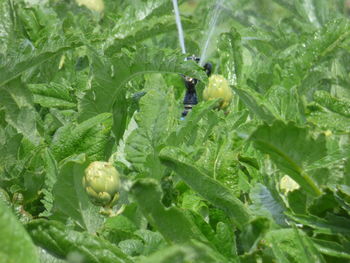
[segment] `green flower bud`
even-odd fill
[[[106,162],[99,161],[95,161],[88,166],[85,171],[85,175],[82,182],[88,196],[92,203],[99,206],[110,207],[114,205],[117,201],[119,197],[120,180],[120,176],[117,170],[110,163]]]
[[[233,95],[233,94],[228,82],[223,76],[213,74],[209,79],[209,85],[204,89],[203,94],[203,98],[204,100],[208,100],[223,99],[221,100],[219,108],[222,109],[226,108],[230,103],[232,99]]]

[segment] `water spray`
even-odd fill
[[[178,4],[177,0],[173,0],[173,4],[175,16],[176,23],[178,32],[179,40],[181,48],[183,54],[186,54],[186,52],[184,38],[183,30],[181,21],[180,14],[178,6]]]
[[[209,44],[212,39],[213,38],[216,26],[217,26],[218,20],[222,12],[222,5],[224,1],[225,0],[217,0],[217,1],[213,8],[211,15],[211,20],[210,18],[208,33],[206,39],[203,41],[202,46],[202,51],[201,51],[199,64],[200,66],[204,66],[206,59],[207,59]]]
[[[192,78],[187,76],[183,76],[186,89],[186,91],[183,103],[184,105],[184,110],[182,113],[181,119],[184,119],[188,113],[188,112],[192,110],[193,106],[197,104],[198,100],[196,90],[196,86],[198,82],[198,79]],[[179,41],[181,48],[183,54],[186,54],[184,35],[178,5],[178,0],[172,0],[173,4],[176,22],[178,33]],[[192,60],[196,62],[200,64],[199,65],[203,67],[209,78],[212,70],[212,65],[209,63],[203,63],[204,57],[200,58],[193,55],[194,56],[188,57],[184,60]],[[217,18],[219,15],[219,9],[220,8],[216,7],[215,16],[214,22],[210,22],[213,28],[216,24]],[[203,57],[207,51],[209,40],[213,33],[211,32],[208,37],[208,39],[205,43],[205,47],[202,53]]]

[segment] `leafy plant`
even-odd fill
[[[0,0],[0,258],[6,262],[53,263],[92,262],[96,263],[131,262],[348,262],[350,258],[350,149],[349,145],[350,77],[349,7],[347,1],[335,0],[222,1],[218,7],[211,1],[179,1],[188,54],[182,54],[178,47],[178,37],[171,1],[158,0],[111,1]],[[224,111],[218,110],[223,97],[207,95],[209,83],[203,68],[193,61],[186,60],[187,55],[200,55],[210,30],[214,29],[207,54],[214,76],[221,75],[230,93]],[[103,197],[97,204],[107,206],[102,209],[92,203],[84,188],[83,179],[86,168],[94,162],[106,164],[119,179],[112,184],[100,179],[92,196]],[[199,80],[196,86],[199,101],[184,120],[180,119],[185,91],[183,76]],[[97,168],[89,176],[89,188],[101,176]],[[213,11],[219,14],[215,28],[206,28],[213,16]]]

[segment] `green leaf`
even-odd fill
[[[118,87],[118,79],[114,72],[114,67],[109,61],[101,59],[98,54],[96,54],[92,50],[92,59],[91,72],[92,74],[91,89],[87,91],[83,97],[78,100],[79,116],[80,121],[84,121],[99,114],[112,111],[116,115],[113,119],[113,130],[116,136],[117,141],[121,138],[124,132],[126,123],[127,114],[126,91],[124,87]],[[118,65],[117,68],[118,69],[127,65],[127,64],[123,65]]]
[[[320,159],[316,161],[309,165],[308,164],[307,170],[314,170],[322,168],[333,167],[331,166],[340,162],[338,161],[344,160],[344,158],[347,158],[350,154],[350,148],[347,144],[344,148],[340,148],[335,150],[335,151],[328,153],[329,154]]]
[[[136,235],[132,233],[137,230],[137,228],[132,221],[122,214],[120,215],[107,218],[105,223],[103,227],[99,232],[103,237],[112,243],[117,244],[121,241],[124,240],[129,239],[133,239],[137,236]]]
[[[240,244],[242,245],[243,249],[249,253],[251,253],[255,250],[256,250],[259,243],[264,237],[270,228],[270,220],[264,217],[257,217],[252,220],[249,224],[245,226],[244,230],[240,233]]]
[[[331,8],[333,8],[333,3],[327,0],[312,0],[317,18],[321,25],[327,24],[325,23],[328,22],[331,17]]]
[[[144,247],[142,241],[137,239],[130,239],[126,240],[120,241],[118,245],[122,252],[128,255],[133,256],[137,256],[141,254],[143,250]]]
[[[288,203],[290,208],[294,213],[301,214],[306,213],[307,203],[306,205],[307,200],[307,196],[306,195],[301,189],[298,189],[288,193],[287,197],[288,199]]]
[[[350,215],[350,187],[346,185],[340,185],[335,193],[334,192],[335,198],[336,200],[341,207]],[[349,161],[347,164],[348,167],[346,168],[349,168]]]
[[[328,235],[339,234],[350,236],[350,230],[348,227],[349,223],[350,225],[350,220],[346,218],[333,216],[335,217],[331,218],[326,218],[326,219],[311,215],[306,215],[298,214],[300,215],[295,215],[289,212],[286,212],[286,215],[290,218],[297,222],[310,227],[314,229],[319,233],[328,234]]]
[[[5,205],[0,198],[0,257],[2,262],[11,263],[23,262],[30,263],[39,263],[39,261],[36,249],[31,239],[27,233],[24,228],[13,214],[9,208]]]
[[[217,181],[205,174],[194,166],[185,154],[175,147],[168,147],[161,150],[160,157],[162,163],[175,171],[178,176],[195,191],[214,205],[224,210],[237,226],[238,228],[242,229],[245,224],[248,223],[251,218],[249,209],[238,199],[234,195],[230,190]]]
[[[85,229],[91,233],[96,232],[102,222],[102,218],[99,213],[99,208],[95,206],[89,201],[82,184],[82,179],[84,175],[84,170],[88,165],[84,154],[78,156],[74,156],[66,160],[60,169],[57,181],[53,188],[53,194],[54,200],[52,212],[55,213],[59,212],[75,220],[81,228]]]
[[[265,95],[265,104],[272,113],[279,119],[283,120],[287,122],[289,121],[293,121],[299,124],[305,123],[306,117],[305,119],[304,108],[301,99],[296,88],[287,89],[283,87],[279,86],[272,86]]]
[[[22,134],[28,139],[35,145],[39,143],[41,138],[40,137],[37,130],[36,119],[37,121],[37,115],[33,105],[32,96],[30,92],[26,89],[25,84],[18,80],[14,80],[3,87],[0,87],[0,105],[4,105],[6,112],[6,121],[15,128],[18,132]]]
[[[160,250],[153,254],[148,258],[137,261],[137,262],[141,263],[167,263],[190,262],[212,263],[219,262],[229,262],[228,260],[208,246],[196,240],[192,240],[192,241],[185,243],[181,245],[174,245]]]
[[[23,138],[22,134],[17,133],[13,135],[7,134],[6,134],[4,130],[4,137],[3,135],[4,140],[5,140],[3,144],[0,144],[0,154],[3,158],[0,158],[0,170],[6,171],[10,171],[12,167],[13,167],[17,164],[18,160],[18,156],[19,150],[20,149]]]
[[[0,35],[2,36],[0,39],[0,58],[2,54],[6,54],[6,51],[8,51],[8,47],[10,40],[13,36],[12,23],[11,9],[8,1],[1,1],[0,4]]]
[[[125,150],[127,155],[127,159],[137,171],[147,171],[150,177],[159,179],[162,175],[162,170],[164,169],[161,165],[158,157],[159,151],[164,143],[168,129],[168,125],[169,105],[167,101],[168,97],[162,89],[159,90],[153,89],[147,92],[147,94],[140,100],[140,111],[134,115],[138,128],[131,133],[126,142],[126,146]]]
[[[282,6],[287,10],[293,12],[293,14],[299,16],[300,18],[300,15],[297,10],[294,3],[296,3],[296,1],[282,0],[272,0]]]
[[[217,106],[218,102],[216,99],[215,101],[211,101],[201,102],[195,106],[192,110],[180,124],[178,128],[168,136],[167,141],[167,145],[176,146],[186,143],[186,145],[191,145],[195,143],[193,139],[194,135],[198,130],[198,125],[199,121],[207,115],[213,109]]]
[[[193,223],[185,215],[181,210],[175,207],[165,208],[161,203],[161,190],[154,180],[150,179],[141,179],[134,183],[131,189],[131,193],[133,194],[143,213],[150,223],[156,227],[157,229],[164,237],[168,241],[181,244],[182,243],[187,242],[193,239],[201,240],[205,241],[205,239]]]
[[[58,108],[67,109],[76,107],[76,103],[75,103],[73,98],[69,91],[69,88],[62,84],[56,83],[51,83],[47,85],[45,84],[32,84],[28,86],[29,90],[32,92],[33,96],[34,103],[40,104],[41,106],[49,108],[53,107]]]
[[[332,241],[328,241],[314,238],[312,238],[313,243],[316,248],[320,253],[331,256],[340,258],[349,259],[350,259],[350,249],[337,243]]]
[[[68,123],[57,130],[53,138],[50,148],[57,161],[59,161],[71,155],[76,154],[85,153],[87,157],[90,161],[101,160],[106,160],[106,147],[109,142],[109,137],[112,124],[111,121],[112,117],[110,113],[104,113],[96,116],[76,125],[73,123]]]
[[[43,249],[39,247],[38,249],[39,253],[40,263],[69,263],[65,260],[62,260],[57,258],[53,256]]]
[[[321,128],[325,129],[329,129],[333,131],[337,131],[344,132],[342,131],[349,132],[350,130],[350,125],[349,118],[335,113],[329,112],[315,112],[308,116],[308,121],[313,124]]]
[[[350,101],[345,99],[337,98],[333,96],[329,93],[325,91],[319,90],[314,93],[314,100],[323,106],[332,111],[346,117],[350,117]]]
[[[71,49],[79,45],[77,44],[67,44],[69,45],[58,46],[52,50],[44,50],[40,51],[33,55],[21,61],[16,61],[10,65],[0,65],[0,73],[1,71],[0,80],[0,87],[4,85],[12,80],[16,78],[26,71],[41,64],[46,61],[56,56],[64,51]]]
[[[45,181],[44,186],[42,190],[44,195],[42,202],[46,210],[42,214],[41,212],[41,216],[47,216],[51,214],[51,210],[53,206],[54,197],[53,196],[52,190],[57,180],[58,175],[58,171],[57,164],[50,150],[49,149],[45,149],[43,158],[45,167],[46,174],[45,175]]]
[[[262,120],[268,123],[272,123],[275,119],[274,115],[270,112],[268,108],[263,104],[262,99],[262,98],[258,97],[260,96],[247,88],[247,87],[244,89],[233,87],[234,92],[235,92],[251,112],[252,113]]]
[[[188,191],[181,195],[182,201],[181,208],[182,206],[182,208],[191,210],[195,212],[203,217],[203,219],[206,219],[208,216],[208,207],[207,205],[201,197],[191,191]]]
[[[143,255],[150,255],[160,249],[161,249],[167,245],[162,235],[158,232],[153,232],[149,230],[145,229],[140,229],[136,231],[135,230],[135,235],[136,235],[142,239],[144,243]]]
[[[269,154],[272,160],[281,171],[287,174],[301,186],[306,191],[313,196],[317,196],[321,194],[321,191],[312,177],[306,173],[305,169],[309,163],[310,164],[325,156],[327,152],[324,137],[321,136],[314,140],[310,135],[308,129],[298,127],[291,123],[285,124],[280,121],[276,121],[270,126],[266,125],[259,126],[257,130],[251,135],[250,140],[254,142],[254,146],[263,153]]]
[[[162,16],[171,12],[172,4],[165,0],[150,0],[145,2],[142,1],[137,3],[137,5],[131,5],[128,3],[122,1],[118,1],[116,5],[116,10],[105,10],[107,11],[111,11],[113,12],[118,11],[121,17],[116,21],[116,30],[123,28],[129,28],[134,22],[138,22],[140,21],[145,22],[150,18]],[[122,32],[125,30],[121,30]]]
[[[309,75],[313,73],[313,68],[319,65],[328,59],[333,59],[332,55],[340,48],[342,44],[348,37],[350,33],[348,20],[342,19],[336,19],[338,20],[331,21],[319,30],[309,36],[305,43],[300,43],[296,54],[290,54],[293,58],[284,69],[283,78],[292,85],[300,85]],[[304,92],[314,88],[309,86],[303,86]],[[304,0],[309,1],[311,0]]]
[[[121,89],[120,92],[117,96],[115,101],[112,107],[113,121],[112,131],[115,137],[116,141],[118,141],[123,138],[123,136],[127,127],[126,125],[127,123],[127,110],[129,105],[127,100],[125,98],[125,92]]]
[[[318,27],[328,21],[329,15],[330,2],[326,0],[300,0],[296,1],[280,0],[275,0],[273,1],[283,6],[286,10],[290,11],[300,19],[315,27]]]
[[[209,223],[207,221],[211,220],[210,219],[207,215],[206,222],[205,220],[202,216],[195,212],[191,210],[185,210],[184,212],[187,217],[194,223],[201,232],[207,239],[212,245],[210,246],[215,247],[220,252],[221,247],[218,246],[218,243],[216,239],[215,233],[213,229]]]
[[[230,32],[222,34],[219,44],[220,54],[220,59],[221,65],[226,65],[223,69],[223,74],[228,80],[230,85],[236,85],[241,83],[243,75],[243,60],[242,51],[241,36],[235,28],[231,28]]]
[[[233,259],[233,262],[238,262],[238,257],[236,243],[236,238],[234,233],[230,226],[228,224],[221,222],[219,222],[216,227],[216,232],[217,248],[221,254],[225,255],[228,259],[229,258]]]
[[[125,84],[137,76],[148,73],[171,73],[182,74],[187,76],[194,77],[200,80],[205,80],[206,76],[203,70],[193,61],[184,61],[183,55],[175,51],[159,49],[138,48],[136,52],[132,53],[125,51],[120,55],[111,59],[110,61],[102,61],[94,54],[93,71],[93,77],[92,89],[88,91],[79,104],[82,111],[81,118],[83,120],[100,113],[106,112],[110,112],[114,103],[121,103],[125,98]],[[124,127],[118,127],[122,129]]]
[[[57,221],[51,220],[37,219],[39,220],[34,220],[26,225],[27,230],[36,244],[46,250],[50,253],[60,258],[67,258],[67,256],[74,254],[78,255],[83,258],[83,262],[90,263],[105,263],[109,262],[122,263],[132,263],[132,261],[117,247],[105,240],[87,233],[86,232],[82,233],[77,231],[71,230],[64,224]]]
[[[116,33],[112,44],[105,51],[106,56],[112,56],[120,52],[122,48],[129,48],[149,38],[152,38],[158,35],[165,33],[169,33],[176,30],[175,20],[173,15],[167,15],[163,16],[156,16],[146,20],[142,20],[134,22],[131,26],[127,24],[121,25],[114,29]],[[189,29],[193,29],[194,27],[190,20],[184,18],[182,21],[183,26]]]
[[[282,226],[286,225],[285,221],[286,219],[284,213],[286,210],[283,203],[273,195],[271,191],[265,186],[259,183],[251,189],[250,196],[252,203],[251,209],[255,215],[265,216],[273,220],[278,224]]]
[[[321,254],[317,251],[309,237],[301,231],[296,229],[292,229],[287,229],[272,230],[266,234],[266,240],[271,248],[276,257],[279,262],[287,263],[288,262],[298,263],[299,262],[311,263],[318,262],[325,262]]]

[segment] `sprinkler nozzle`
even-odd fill
[[[185,84],[186,90],[186,92],[183,103],[184,105],[184,110],[182,113],[182,120],[188,113],[188,112],[192,110],[192,107],[198,103],[198,101],[195,87],[198,82],[198,80],[187,76],[183,76]],[[212,68],[212,64],[211,63],[207,63],[204,65],[204,69],[208,77],[211,75]],[[194,56],[187,57],[185,61],[192,60],[196,62],[199,63],[200,59],[200,58],[193,55]]]

